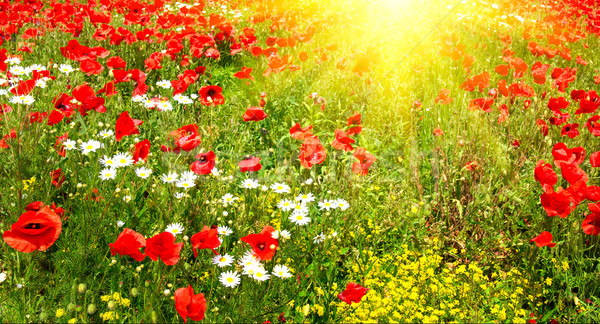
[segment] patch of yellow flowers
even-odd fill
[[[443,322],[502,322],[525,323],[529,318],[530,311],[523,309],[524,305],[532,296],[527,294],[524,289],[531,285],[518,270],[514,269],[508,272],[497,271],[488,276],[484,275],[483,271],[475,261],[466,265],[462,264],[455,267],[443,264],[437,247],[432,247],[422,252],[408,251],[405,245],[403,255],[386,255],[379,258],[371,254],[369,263],[375,263],[361,284],[370,289],[358,304],[349,305],[344,302],[335,302],[330,305],[332,314],[342,322],[387,322],[391,323],[420,322],[426,323]],[[354,265],[352,271],[360,273],[361,266]]]

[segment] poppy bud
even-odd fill
[[[83,307],[81,306],[77,306],[75,310],[78,312],[82,312],[83,311]]]
[[[134,288],[131,289],[131,296],[133,297],[137,297],[138,293],[138,289],[134,287]]]
[[[89,315],[93,315],[97,310],[97,306],[96,308],[95,304],[89,304],[87,308],[87,312]]]
[[[77,288],[78,292],[81,294],[85,293],[86,291],[86,284],[84,283],[80,283]]]
[[[68,312],[72,312],[76,309],[76,305],[73,303],[69,303],[67,307]]]
[[[145,282],[145,287],[149,287],[150,286],[150,282],[148,281]]]
[[[158,317],[156,311],[152,311],[151,314],[151,321],[152,323],[156,323],[158,319]]]
[[[47,313],[44,311],[42,311],[39,318],[41,322],[45,322],[47,321],[49,317]]]
[[[111,299],[108,303],[108,309],[110,310],[114,310],[116,307],[116,303],[112,300]]]

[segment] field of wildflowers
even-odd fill
[[[600,7],[595,0],[368,0],[181,0],[5,0],[0,7],[0,323],[11,323],[320,322],[454,322],[551,323],[600,321],[600,183],[599,67]]]

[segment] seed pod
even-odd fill
[[[96,308],[95,304],[89,304],[87,308],[87,312],[89,315],[93,315],[97,310],[97,306]]]
[[[133,297],[137,297],[138,293],[138,289],[134,287],[134,288],[131,289],[131,296]]]
[[[116,307],[116,303],[112,300],[108,302],[108,306],[109,310],[114,310]]]
[[[85,293],[87,289],[86,288],[86,284],[84,283],[80,283],[77,288],[77,289],[80,294],[84,294]]]

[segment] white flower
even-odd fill
[[[228,216],[230,214],[226,211],[223,211],[222,215],[224,216]]]
[[[63,147],[64,145],[65,150],[73,150],[77,148],[76,146],[76,142],[74,140],[68,139],[63,142]]]
[[[308,185],[312,184],[313,183],[313,179],[312,178],[308,178],[304,183]]]
[[[226,287],[232,288],[238,286],[241,281],[241,279],[238,273],[234,271],[227,271],[229,272],[225,272],[221,273],[219,280],[222,284]]]
[[[301,213],[294,213],[288,217],[291,222],[301,226],[304,225],[308,224],[311,220],[312,219],[305,214]]]
[[[7,58],[4,62],[4,63],[11,64],[19,64],[21,63],[21,59],[17,57],[9,57],[11,58]]]
[[[140,95],[136,96],[133,96],[132,99],[133,102],[142,102],[146,100],[146,96],[144,95]]]
[[[80,147],[82,151],[83,154],[87,154],[91,152],[94,152],[101,147],[101,143],[98,141],[92,140],[88,140],[90,141],[84,142],[82,143]]]
[[[107,168],[115,168],[116,166],[116,164],[114,158],[110,158],[105,155],[104,156],[104,157],[99,159],[100,164],[104,167]]]
[[[238,197],[234,197],[231,193],[227,193],[221,198],[224,205],[229,205],[233,203],[235,201],[239,199]]]
[[[104,138],[109,138],[113,136],[114,134],[114,132],[113,131],[109,129],[105,129],[105,130],[99,132],[99,137]]]
[[[320,210],[322,210],[324,209],[328,211],[337,207],[337,203],[336,205],[334,201],[326,199],[323,201],[318,203]]]
[[[264,268],[261,267],[259,268],[254,269],[254,274],[251,276],[255,279],[259,281],[265,281],[269,279],[270,279],[271,275],[266,272]]]
[[[157,108],[162,111],[169,111],[173,110],[173,108],[172,104],[168,101],[160,101],[160,102],[156,104],[156,108]]]
[[[338,199],[334,201],[334,204],[343,211],[344,210],[348,209],[350,206],[346,200],[342,199]]]
[[[249,189],[255,189],[259,187],[260,186],[258,182],[259,181],[257,181],[253,179],[244,179],[246,180],[242,181],[242,187]]]
[[[193,102],[193,101],[190,97],[183,95],[179,94],[175,96],[172,98],[180,104],[192,104]]]
[[[251,266],[260,266],[260,260],[255,256],[254,256],[252,252],[249,251],[248,250],[240,260],[238,264],[244,267]]]
[[[46,67],[40,64],[33,64],[28,67],[28,71],[29,70],[33,72],[34,71],[43,71],[47,70]]]
[[[281,209],[283,211],[287,211],[292,210],[294,204],[291,200],[287,199],[281,199],[278,204],[277,207]]]
[[[138,167],[135,171],[138,177],[145,179],[149,177],[151,175],[152,171],[151,169],[144,167],[140,167],[139,169]]]
[[[10,67],[9,71],[12,75],[17,76],[22,76],[28,74],[28,70],[26,69],[21,66],[16,65],[11,67]]]
[[[184,179],[176,182],[176,187],[185,188],[190,188],[195,186],[195,183],[192,181],[187,180],[189,179]]]
[[[180,176],[179,180],[188,180],[192,182],[196,180],[198,177],[198,175],[191,171],[184,171]]]
[[[313,243],[318,244],[318,243],[322,243],[326,238],[324,234],[323,233],[322,231],[321,234],[318,235],[313,238]]]
[[[127,196],[123,196],[123,200],[127,203],[132,200],[131,196],[125,195]]]
[[[1,273],[0,274],[0,283],[4,282],[6,280],[7,276],[7,274],[3,272]]]
[[[307,204],[301,203],[295,203],[294,205],[293,203],[292,211],[293,209],[294,213],[300,213],[307,214],[308,212],[308,206],[305,205]]]
[[[0,94],[1,96],[5,96],[9,94],[9,92],[8,91],[4,89],[0,89]],[[0,86],[2,86],[4,79],[0,79]]]
[[[272,274],[278,277],[283,278],[288,278],[292,276],[293,275],[289,272],[289,268],[287,266],[283,265],[275,265],[272,271]]]
[[[117,226],[120,227],[124,226],[125,222],[120,220],[117,220]]]
[[[128,153],[117,153],[113,158],[115,163],[115,167],[119,168],[120,167],[124,167],[132,165],[134,162],[133,157]]]
[[[220,226],[216,228],[218,229],[217,230],[220,235],[228,236],[234,232],[229,227],[225,226]]]
[[[175,235],[182,233],[184,230],[183,226],[179,223],[173,223],[169,225],[168,225],[165,231]]]
[[[224,254],[226,255],[217,255],[212,258],[212,263],[219,266],[220,267],[224,267],[229,266],[234,263],[234,258],[228,254]]]
[[[42,88],[46,88],[46,82],[44,80],[38,79],[35,84],[36,87]]]
[[[211,175],[215,176],[219,176],[221,175],[221,171],[219,170],[215,167],[214,166],[211,170]]]
[[[168,174],[163,174],[161,177],[161,181],[163,181],[163,183],[172,183],[177,181],[178,176],[179,175],[175,172],[170,171]]]
[[[34,97],[30,95],[23,95],[19,96],[15,96],[11,97],[10,102],[16,104],[24,104],[29,105],[35,101]]]
[[[163,293],[165,296],[169,296],[170,294],[170,289],[165,289],[163,292]]]
[[[65,64],[61,64],[59,67],[59,71],[60,71],[68,75],[70,73],[74,71],[74,69],[70,66],[72,65]]]
[[[156,85],[161,88],[166,89],[170,89],[171,87],[171,82],[168,80],[161,80],[157,82],[156,81]]]
[[[185,193],[182,192],[178,192],[174,194],[174,197],[178,199],[181,199],[185,197]]]
[[[261,188],[262,191],[267,191],[268,190],[268,186],[264,185],[262,185]]]
[[[189,96],[193,99],[197,99],[199,97],[198,94],[193,93]]]
[[[102,180],[115,179],[117,171],[116,169],[112,168],[106,168],[102,170],[101,169],[100,176],[99,176]]]
[[[307,193],[309,194],[304,194],[300,195],[295,198],[296,201],[301,201],[302,203],[306,203],[314,201],[315,199],[314,195],[311,193]]]
[[[283,183],[274,183],[270,188],[276,193],[290,193],[290,188],[287,184]]]
[[[243,274],[248,276],[253,277],[256,271],[265,270],[263,270],[263,266],[259,263],[258,262],[250,264],[244,266],[243,270]]]
[[[291,233],[287,230],[282,230],[279,234],[280,237],[284,239],[290,239],[291,237]]]

